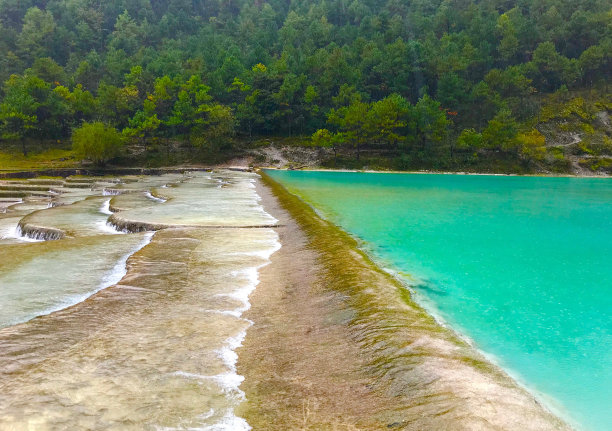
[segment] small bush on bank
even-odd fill
[[[101,122],[95,122],[93,123],[85,123],[80,127],[74,130],[72,136],[73,149],[78,157],[89,160],[98,165],[103,165],[108,161],[116,157],[120,154],[124,144],[124,138],[116,129]]]

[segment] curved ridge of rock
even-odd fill
[[[116,213],[110,216],[107,223],[118,231],[129,233],[136,233],[150,231],[157,231],[172,228],[193,228],[216,229],[242,229],[249,228],[253,229],[262,228],[276,228],[282,226],[279,224],[243,225],[203,225],[181,224],[172,224],[152,223],[148,222],[131,220],[122,218],[119,214]]]
[[[116,213],[109,217],[108,224],[112,226],[116,229],[123,232],[134,233],[149,231],[156,231],[172,227],[184,227],[182,226],[176,226],[165,224],[159,224],[125,219],[121,217]]]

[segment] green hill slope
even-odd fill
[[[65,140],[85,122],[102,121],[118,129],[133,142],[160,148],[180,140],[196,158],[215,160],[237,153],[236,143],[262,136],[309,136],[321,129],[329,130],[329,139],[317,143],[355,152],[353,159],[360,158],[360,151],[377,151],[398,167],[497,166],[497,160],[512,170],[566,169],[559,151],[548,150],[565,131],[552,124],[533,125],[554,97],[586,93],[585,104],[599,104],[593,115],[606,121],[611,98],[606,90],[591,98],[588,89],[607,87],[612,69],[612,10],[609,0],[588,0],[570,3],[554,0],[510,2],[506,0],[317,0],[295,1],[113,0],[99,3],[89,0],[0,0],[0,80],[4,83],[0,96],[0,133],[5,145],[44,139]],[[606,145],[607,129],[590,120],[586,145]],[[574,157],[581,150],[590,161],[573,165],[597,169],[605,164],[591,147],[561,153]],[[544,146],[533,127],[546,137]]]

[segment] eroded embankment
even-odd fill
[[[278,219],[283,226],[277,229],[283,246],[272,258],[272,263],[261,271],[261,284],[252,296],[253,309],[246,316],[255,322],[240,352],[239,371],[246,379],[243,385],[248,400],[242,413],[255,430],[310,429],[314,430],[351,429],[470,430],[485,429],[558,430],[570,428],[545,409],[528,393],[454,333],[440,325],[410,298],[409,294],[399,282],[380,269],[360,250],[352,237],[321,218],[307,205],[262,173],[265,185],[258,190],[266,211]]]

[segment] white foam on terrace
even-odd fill
[[[42,252],[33,259],[0,274],[0,328],[26,322],[36,317],[50,314],[67,308],[84,301],[99,291],[118,283],[127,274],[127,260],[135,253],[147,245],[151,240],[153,233],[147,233],[138,237],[131,237],[128,242],[124,254],[117,253],[117,260],[110,260],[101,255],[101,259],[96,263],[109,265],[106,270],[102,267],[88,267],[87,263],[94,254],[87,245],[76,246],[72,251],[70,247],[64,251],[70,260],[63,262],[59,259],[57,251]],[[56,265],[47,273],[34,270],[44,268],[44,264]],[[39,247],[36,243],[23,247]],[[62,269],[62,264],[68,266]],[[30,240],[26,242],[40,242]]]
[[[207,431],[247,431],[252,429],[249,424],[245,420],[234,415],[232,411],[227,411],[223,418],[217,423],[213,425],[204,427],[203,426],[202,430]]]
[[[127,253],[120,258],[115,264],[103,277],[97,287],[93,290],[83,294],[70,296],[66,298],[60,303],[52,307],[46,309],[39,313],[38,316],[44,316],[64,309],[80,303],[102,290],[117,284],[127,273],[127,260],[134,254],[149,244],[155,232],[147,232],[144,236],[143,240]]]
[[[241,254],[255,256],[264,260],[261,264],[232,272],[231,276],[247,283],[229,293],[218,295],[228,297],[239,301],[242,305],[233,309],[225,310],[225,313],[238,317],[247,323],[247,328],[241,331],[237,334],[226,339],[223,347],[216,352],[230,372],[214,376],[220,385],[227,391],[237,392],[242,399],[246,396],[239,386],[245,378],[237,374],[236,366],[238,359],[236,351],[242,344],[247,334],[248,327],[254,325],[252,321],[242,318],[242,314],[251,307],[249,297],[259,283],[259,270],[270,263],[270,256],[282,247],[277,234],[273,229],[269,229],[273,236],[273,240],[268,241],[259,251]],[[214,426],[205,429],[211,430],[251,429],[247,422],[231,413],[226,415],[222,421]],[[239,426],[239,428],[231,428],[231,426]]]
[[[33,234],[31,233],[24,233],[20,225],[18,223],[13,230],[11,230],[7,238],[17,239],[24,242],[43,242],[48,240],[57,239],[54,235],[48,235],[41,232]]]
[[[31,238],[27,236],[22,234],[21,229],[17,223],[5,231],[1,234],[0,239],[7,239],[20,241],[25,242],[41,242],[45,240],[39,239]]]
[[[238,258],[242,263],[240,268],[229,272],[226,284],[229,288],[221,293],[216,293],[215,297],[222,299],[221,304],[229,304],[216,309],[204,309],[203,312],[223,315],[237,319],[243,323],[238,331],[228,336],[214,352],[222,364],[223,372],[207,375],[196,374],[178,371],[173,374],[185,378],[212,382],[218,386],[228,401],[228,408],[215,413],[200,430],[251,430],[250,426],[246,421],[235,414],[234,409],[238,404],[246,399],[245,393],[239,388],[245,378],[237,372],[238,355],[236,350],[243,344],[249,327],[254,323],[242,316],[251,306],[249,298],[259,283],[259,270],[270,263],[270,258],[281,246],[278,235],[272,228],[264,228],[252,237],[248,237],[248,250],[242,251],[227,251],[220,254],[219,259],[233,261]],[[209,424],[211,420],[215,420],[213,424]]]
[[[107,215],[112,215],[113,213],[114,212],[110,211],[110,203],[111,199],[109,199],[105,201],[101,207],[100,210],[101,213]]]
[[[110,223],[106,220],[101,220],[96,223],[96,227],[103,233],[113,235],[119,235],[126,234],[127,232],[117,229],[114,225]]]
[[[262,228],[238,235],[234,229],[229,237],[221,239],[224,235],[216,234],[210,241],[221,241],[221,248],[213,248],[210,253],[203,253],[204,258],[219,263],[225,268],[230,265],[228,272],[220,273],[221,279],[211,288],[218,289],[217,293],[211,292],[211,301],[201,308],[201,312],[211,314],[211,320],[220,319],[219,323],[226,322],[229,333],[212,342],[214,347],[210,350],[204,348],[201,354],[211,358],[212,362],[207,366],[195,372],[191,370],[178,370],[170,373],[171,376],[189,380],[201,385],[214,385],[226,401],[205,408],[214,407],[197,417],[195,423],[190,423],[187,429],[196,430],[223,431],[246,431],[252,429],[246,420],[236,415],[235,408],[246,399],[245,393],[239,388],[245,379],[237,370],[238,355],[237,350],[243,344],[249,327],[254,323],[242,316],[251,306],[249,298],[259,283],[259,270],[270,263],[270,258],[281,246],[278,235],[272,228]],[[215,193],[211,195],[208,188],[193,194],[193,184],[187,181],[185,185],[169,192],[174,195],[171,206],[184,201],[180,188],[185,187],[188,196],[196,198],[202,193],[208,194],[205,200],[214,200],[215,206],[211,210],[225,212],[235,209],[244,213],[243,219],[247,225],[261,223],[261,220],[278,222],[265,211],[255,190],[254,178],[240,178],[236,181],[231,181],[207,178],[203,181],[209,181],[219,186],[229,185],[227,194],[239,197],[237,201],[225,201],[226,197]],[[183,429],[179,427],[159,427],[155,429],[166,430]],[[202,205],[203,212],[209,210],[200,200],[195,205]]]
[[[126,234],[127,232],[116,228],[113,224],[108,221],[108,219],[104,219],[106,220],[101,220],[96,223],[96,226],[101,232],[113,235],[122,234]],[[111,215],[114,213],[110,209],[110,203],[111,199],[109,199],[104,201],[104,202],[100,208],[100,213],[107,215]]]
[[[265,212],[260,203],[260,199],[252,185],[252,175],[243,174],[239,176],[234,174],[227,177],[207,179],[203,177],[195,177],[186,179],[175,187],[164,190],[164,196],[169,198],[166,204],[131,208],[121,212],[119,217],[125,220],[132,220],[151,225],[201,226],[205,227],[209,226],[220,227],[271,226],[276,224],[277,220]],[[218,185],[224,185],[223,188],[217,188]]]
[[[116,189],[110,189],[104,188],[102,194],[104,196],[114,196],[119,195],[123,193],[123,191]]]
[[[111,270],[105,274],[100,284],[94,293],[100,290],[107,288],[116,284],[127,274],[127,259],[150,243],[154,235],[154,232],[148,232],[143,235],[143,240],[127,253],[119,259]]]
[[[245,419],[236,416],[232,408],[226,408],[218,412],[211,408],[197,417],[202,422],[212,419],[216,416],[221,416],[213,424],[196,427],[189,427],[189,430],[224,431],[248,431],[252,429]],[[244,393],[238,389],[244,378],[234,373],[228,373],[208,376],[180,371],[175,371],[172,375],[183,378],[196,381],[210,381],[220,386],[226,396],[234,397],[239,401],[244,401]],[[166,431],[181,430],[185,428],[167,427],[156,427],[156,429]]]
[[[156,202],[164,203],[168,200],[166,199],[154,196],[150,191],[146,191],[145,194],[146,197]]]

